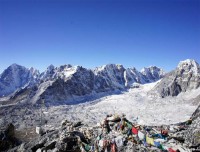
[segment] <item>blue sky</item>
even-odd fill
[[[81,65],[87,68],[92,68],[110,63],[122,64],[126,67],[135,67],[139,70],[143,67],[152,65],[156,65],[168,71],[174,69],[180,60],[191,58],[200,63],[200,1],[196,0],[103,0],[10,0],[0,0],[0,72],[7,68],[10,64],[15,63],[28,67],[34,67],[43,72],[49,64],[57,66],[65,64]]]

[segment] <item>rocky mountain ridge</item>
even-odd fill
[[[89,95],[95,93],[109,92],[110,91],[121,90],[132,87],[136,83],[142,84],[156,81],[163,77],[165,73],[159,68],[154,66],[147,68],[141,72],[138,71],[134,68],[130,68],[126,69],[121,65],[114,64],[110,64],[97,68],[93,70],[84,68],[81,66],[73,66],[69,64],[58,67],[51,65],[47,68],[47,70],[40,74],[38,71],[32,68],[28,69],[16,64],[11,66],[2,73],[0,79],[0,87],[2,88],[0,92],[0,96],[5,96],[13,93],[11,97],[14,99],[18,100],[19,96],[20,96],[20,100],[29,100],[34,104],[42,98],[49,102],[52,101],[61,102],[73,99],[80,96]],[[10,80],[8,82],[5,77]],[[20,95],[23,94],[23,99]],[[6,88],[4,84],[7,84]]]
[[[99,93],[105,93],[127,89],[134,87],[139,84],[151,83],[157,81],[162,78],[162,80],[150,91],[156,92],[159,96],[163,97],[170,96],[176,96],[180,93],[196,89],[200,86],[200,67],[198,63],[193,60],[188,59],[179,63],[176,69],[166,74],[163,70],[155,66],[152,66],[148,68],[143,68],[140,72],[134,68],[125,68],[121,65],[117,64],[110,64],[95,68],[94,70],[88,69],[81,66],[73,66],[69,64],[58,67],[51,65],[43,73],[39,73],[38,70],[32,69],[34,68],[29,69],[15,64],[9,67],[1,74],[0,81],[0,97],[8,95],[12,93],[11,98],[12,102],[27,101],[32,103],[36,103],[42,99],[43,99],[48,103],[68,103],[72,101],[77,100],[85,96],[92,96]]]
[[[161,97],[172,96],[177,96],[179,93],[189,91],[193,89],[197,89],[200,85],[200,67],[198,63],[194,60],[192,60],[186,59],[188,60],[181,61],[178,65],[176,69],[166,74],[164,78],[155,86],[153,90],[157,92]]]

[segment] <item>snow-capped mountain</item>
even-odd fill
[[[142,75],[144,76],[145,82],[152,83],[150,82],[154,82],[158,80],[164,76],[165,74],[165,73],[162,69],[155,66],[151,66],[147,68],[143,68],[141,71]]]
[[[124,88],[125,81],[124,77],[124,73],[126,69],[121,65],[113,64],[109,64],[95,69],[94,71],[95,77],[96,90],[104,88],[115,89],[120,89]]]
[[[12,93],[18,89],[27,85],[32,85],[36,83],[38,79],[39,73],[39,71],[32,68],[28,69],[22,66],[15,64],[13,64],[7,68],[0,76],[0,97],[8,95]]]
[[[19,97],[20,92],[27,92],[31,94],[23,97],[27,98],[28,97],[31,102],[34,103],[38,102],[41,98],[43,98],[48,101],[62,102],[87,95],[91,95],[95,93],[108,92],[110,91],[121,90],[132,87],[136,83],[142,84],[146,83],[153,82],[163,77],[164,73],[165,72],[161,73],[162,69],[155,67],[145,68],[146,72],[142,73],[138,71],[134,68],[130,68],[126,69],[121,65],[115,64],[110,64],[99,67],[93,70],[84,68],[80,66],[73,66],[69,64],[58,67],[54,67],[53,65],[48,66],[46,71],[40,74],[37,70],[32,69],[27,69],[24,67],[18,66],[12,66],[8,68],[10,70],[5,70],[2,74],[1,81],[5,77],[12,77],[7,81],[11,83],[4,88],[4,90],[11,90],[6,92],[2,91],[1,92],[2,95],[7,95],[15,91],[20,87],[29,86],[29,84],[36,84],[31,88],[26,88],[22,91],[16,91],[18,92],[11,97],[16,100],[18,95]],[[3,89],[5,85],[1,85]],[[22,72],[16,72],[20,70]],[[12,68],[15,67],[16,70]],[[13,78],[15,80],[10,80]]]
[[[165,73],[162,69],[155,66],[147,68],[144,68],[146,71],[139,72],[136,68],[129,68],[125,69],[122,65],[110,64],[103,66],[94,70],[95,75],[99,77],[100,76],[107,80],[106,81],[106,82],[111,83],[115,88],[119,88],[130,87],[136,83],[143,84],[157,81],[165,75]]]
[[[144,80],[144,75],[135,68],[127,68],[124,74],[125,82],[125,86],[130,87],[136,83],[138,83],[142,84],[146,83],[145,78]]]
[[[36,103],[42,97],[48,102],[52,102],[57,103],[75,99],[78,97],[82,97],[86,95],[92,95],[96,93],[109,92],[109,91],[122,90],[129,87],[135,83],[146,83],[151,82],[156,80],[152,80],[148,80],[146,76],[141,73],[134,68],[132,69],[125,69],[122,65],[114,64],[109,64],[97,68],[93,70],[87,69],[80,66],[76,66],[74,67],[70,65],[65,65],[59,67],[49,66],[45,72],[41,74],[41,83],[38,90],[35,95],[32,99],[32,103]],[[164,75],[157,74],[160,78]],[[157,72],[153,70],[154,74]],[[160,69],[156,71],[161,71]]]
[[[40,79],[44,81],[51,80],[59,78],[66,79],[72,74],[75,73],[77,67],[72,67],[72,65],[68,64],[67,65],[63,65],[59,67],[55,67],[52,65],[48,66],[47,69],[48,70],[45,70],[42,74],[41,72]]]
[[[83,96],[92,92],[94,88],[94,75],[92,71],[79,66],[72,67],[72,66],[65,65],[58,68],[52,68],[49,75],[49,68],[46,69],[48,70],[44,72],[41,77],[41,82],[39,85],[37,90],[31,100],[32,104],[37,102],[42,98],[44,98],[47,102],[51,102],[57,103],[65,101],[70,100],[77,96]]]
[[[192,74],[198,76],[200,75],[200,67],[198,63],[194,60],[190,59],[186,59],[188,60],[180,61],[180,62],[177,67],[177,71],[178,69],[180,72],[180,74],[185,75]]]
[[[186,59],[188,60],[181,61],[178,65],[176,69],[169,73],[163,78],[161,82],[156,85],[154,89],[155,90],[159,93],[161,97],[170,96],[175,96],[182,92],[186,92],[186,91],[198,88],[200,85],[200,68],[199,64],[195,61],[190,59]]]

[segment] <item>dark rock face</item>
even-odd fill
[[[158,92],[159,93],[161,97],[172,96],[176,96],[180,93],[182,92],[186,92],[188,90],[197,89],[200,85],[200,67],[198,63],[193,60],[184,60],[186,61],[181,61],[176,69],[176,70],[173,71],[169,73],[162,79],[160,83],[157,84],[153,90]]]
[[[57,142],[55,146],[58,150],[59,149],[60,152],[73,151],[77,151],[77,152],[81,150],[78,148],[78,138],[76,137],[72,137],[72,136],[70,137],[66,137],[63,139],[62,140],[62,141]]]
[[[55,81],[48,87],[47,88],[43,94],[48,103],[48,98],[50,97],[49,101],[53,100],[56,101],[62,101],[70,99],[73,96],[84,96],[84,95],[92,93],[92,92],[94,89],[94,75],[91,70],[88,70],[80,67],[77,72],[74,73],[73,76],[68,79],[64,80],[60,78],[55,79]]]
[[[0,149],[1,151],[5,151],[9,149],[18,145],[19,143],[15,138],[15,134],[14,129],[15,129],[13,124],[8,124],[8,126],[4,129],[0,130]]]
[[[13,124],[8,124],[7,129],[6,127],[5,133],[7,137],[7,138],[11,138],[15,136],[14,129],[15,129]]]

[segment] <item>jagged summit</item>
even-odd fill
[[[50,65],[47,67],[47,71],[51,71],[55,68],[54,65],[50,64],[52,65]]]
[[[69,77],[76,72],[79,66],[73,66],[69,64],[65,64],[67,65],[62,65],[58,67],[54,67],[53,65],[48,66],[46,70],[42,73],[41,72],[40,79],[42,80],[46,80],[44,81],[56,79],[58,78],[65,79]]]
[[[157,81],[158,80],[164,76],[166,74],[163,69],[159,68],[156,66],[149,66],[151,67],[143,68],[141,71],[141,72],[146,78],[145,77],[146,81],[153,82]]]
[[[199,64],[193,59],[185,59],[187,60],[180,61],[177,67],[179,67],[186,64],[188,65],[192,65]]]
[[[160,68],[156,66],[148,66],[150,67],[146,67],[142,68],[140,72],[145,74],[145,73],[150,71],[152,73],[156,71],[158,71],[161,75],[165,75],[166,74],[163,69]]]
[[[154,89],[155,90],[163,97],[168,96],[177,96],[179,93],[189,91],[193,89],[197,89],[200,85],[200,70],[199,64],[194,60],[188,59],[184,61],[182,61],[178,64],[177,68],[169,73],[163,78],[161,82],[156,85]]]
[[[126,69],[122,66],[124,65],[118,64],[108,64],[98,67],[96,67],[94,71],[100,71],[105,70],[118,69]]]
[[[21,67],[24,67],[16,63],[14,63],[12,64],[8,67],[15,68],[20,66]]]
[[[187,59],[183,61],[180,61],[177,67],[177,69],[181,71],[183,73],[191,73],[195,75],[199,74],[200,72],[200,66],[199,65],[195,60],[191,59]]]

